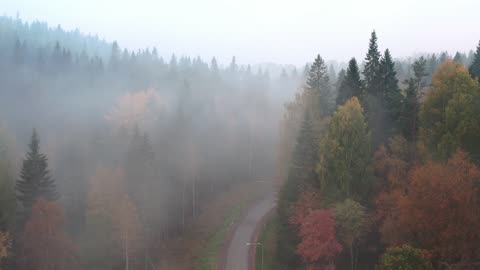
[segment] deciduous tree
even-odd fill
[[[404,245],[400,247],[389,248],[382,258],[378,266],[378,270],[432,270],[433,268],[431,264],[426,257],[426,251],[414,248],[408,245]]]
[[[356,262],[357,243],[366,232],[367,222],[366,210],[363,206],[351,199],[346,199],[345,201],[336,204],[334,208],[334,216],[336,224],[336,232],[340,241],[344,247],[349,249],[351,269],[355,270],[357,265]]]
[[[365,200],[371,184],[371,161],[370,136],[363,114],[363,110],[359,102],[358,98],[354,97],[341,106],[339,106],[333,115],[330,122],[328,132],[321,141],[319,153],[320,158],[317,167],[317,171],[323,196],[329,200],[334,201],[343,200],[351,196],[359,200]]]
[[[305,263],[311,267],[308,269],[316,269],[312,267],[319,266],[319,265],[328,269],[335,269],[333,261],[336,255],[337,255],[342,251],[342,247],[335,238],[335,221],[333,215],[333,210],[315,210],[305,217],[300,227],[299,234],[301,241],[298,246],[297,251],[300,255]]]
[[[65,232],[65,221],[62,207],[55,202],[49,202],[43,198],[39,198],[32,207],[31,217],[25,225],[25,229],[21,238],[21,244],[20,252],[17,256],[19,266],[23,269],[27,270],[52,270],[75,269],[80,269],[76,257],[77,248]]]
[[[480,233],[477,229],[480,225],[480,206],[478,202],[480,171],[469,159],[466,153],[458,151],[446,164],[430,162],[411,171],[410,180],[394,201],[398,209],[390,214],[396,222],[391,222],[392,230],[383,231],[383,237],[389,245],[394,246],[406,243],[414,243],[420,248],[428,250],[432,254],[434,261],[452,264],[463,262],[473,262],[477,261],[480,249],[477,244],[480,240]]]
[[[435,158],[446,160],[459,147],[468,152],[476,159],[480,157],[480,145],[479,141],[480,127],[480,120],[478,116],[480,113],[480,88],[477,81],[471,78],[466,69],[459,62],[453,62],[448,60],[438,69],[433,78],[433,88],[427,95],[426,99],[420,112],[421,132],[420,130],[421,139],[432,153]]]

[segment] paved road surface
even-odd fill
[[[269,212],[274,207],[275,203],[273,194],[260,201],[250,208],[245,216],[240,222],[235,231],[227,252],[226,270],[248,270],[248,253],[249,247],[245,244],[250,241],[255,231],[256,226],[261,220],[263,216]]]

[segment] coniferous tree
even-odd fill
[[[392,59],[391,54],[387,48],[381,61],[381,74],[383,89],[383,107],[386,111],[388,123],[392,123],[394,125],[398,125],[398,122],[401,110],[402,100],[402,95],[398,86],[398,81],[396,77],[396,73],[394,63]]]
[[[312,109],[314,118],[320,118],[328,115],[332,111],[331,96],[331,92],[327,66],[326,66],[324,61],[320,55],[317,55],[316,59],[310,68],[306,84],[309,91],[313,95],[312,98],[317,99],[313,101]]]
[[[338,78],[337,79],[337,75],[334,67],[333,64],[330,64],[328,68],[328,72],[329,80],[330,80],[332,84],[335,84],[336,83]]]
[[[213,57],[211,61],[210,69],[211,71],[214,75],[218,75],[219,69],[218,70],[218,65],[215,57]]]
[[[380,65],[381,55],[378,49],[377,40],[377,36],[375,31],[372,31],[370,40],[368,52],[366,56],[365,61],[366,61],[363,73],[365,77],[365,85],[367,93],[374,96],[378,96],[381,95],[381,86]]]
[[[238,65],[236,63],[236,58],[237,57],[233,56],[229,67],[229,71],[232,73],[236,73],[238,70]]]
[[[26,157],[23,162],[20,177],[16,182],[17,200],[22,207],[20,212],[21,218],[25,218],[30,214],[31,208],[37,199],[42,198],[50,201],[57,200],[59,196],[56,190],[55,180],[50,177],[48,166],[48,160],[46,156],[40,152],[39,145],[39,139],[36,131],[34,129],[29,146],[29,150]]]
[[[478,80],[480,79],[480,40],[476,50],[476,51],[474,54],[472,63],[469,68],[469,72],[472,77]]]
[[[462,63],[462,58],[461,54],[457,51],[454,56],[453,60],[454,62],[458,62]]]
[[[363,86],[360,77],[359,69],[355,58],[352,58],[349,63],[345,76],[342,83],[341,83],[337,98],[337,105],[342,105],[348,100],[352,97],[355,96],[360,99],[363,97]]]
[[[414,72],[414,77],[409,79],[404,82],[408,86],[405,90],[405,96],[403,101],[401,114],[400,117],[400,127],[402,134],[411,144],[409,153],[412,161],[416,161],[416,143],[418,131],[418,116],[420,108],[420,90],[424,87],[425,83],[424,77],[427,75],[426,67],[427,63],[426,59],[422,56],[411,65]]]
[[[117,42],[115,40],[112,45],[110,58],[109,61],[109,68],[113,71],[117,71],[119,67],[120,63],[120,49]]]
[[[335,84],[335,88],[337,92],[337,94],[339,93],[340,89],[341,86],[345,78],[346,74],[346,70],[342,68],[338,74],[337,76],[337,80]]]
[[[426,66],[427,76],[428,74],[430,78],[433,75],[437,68],[438,64],[438,60],[436,54],[433,54],[429,57],[428,58]]]
[[[23,64],[25,56],[24,54],[25,52],[21,49],[23,48],[22,43],[18,37],[17,37],[15,41],[14,47],[13,58],[12,60],[14,65],[19,65]]]

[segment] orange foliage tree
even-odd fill
[[[412,170],[409,177],[408,186],[401,187],[395,190],[400,190],[395,196],[391,197],[393,210],[391,215],[386,217],[382,230],[384,240],[392,246],[408,243],[414,243],[420,248],[428,250],[436,261],[449,264],[472,262],[478,259],[480,255],[480,230],[480,202],[478,198],[480,190],[478,184],[480,180],[480,170],[472,163],[464,152],[457,151],[451,159],[445,164],[441,163],[429,162]],[[385,229],[385,224],[389,225],[390,229]]]
[[[40,197],[33,206],[30,219],[26,224],[21,240],[21,247],[18,256],[18,262],[21,269],[36,270],[52,270],[75,269],[79,268],[76,257],[77,248],[65,232],[65,222],[63,210],[61,206],[54,202],[50,202]]]

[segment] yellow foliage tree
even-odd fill
[[[103,238],[104,243],[99,243],[99,239],[94,240],[94,245],[102,244],[106,247],[113,249],[107,251],[109,256],[101,256],[108,257],[111,261],[115,257],[124,257],[125,269],[129,269],[130,265],[130,258],[136,254],[143,248],[142,243],[143,238],[142,233],[142,228],[136,207],[128,195],[125,190],[125,174],[123,169],[119,168],[112,169],[99,167],[94,175],[90,180],[90,190],[88,195],[87,212],[87,230],[94,239],[98,236]],[[112,263],[105,258],[103,265]],[[110,235],[99,235],[103,232],[108,232]]]

